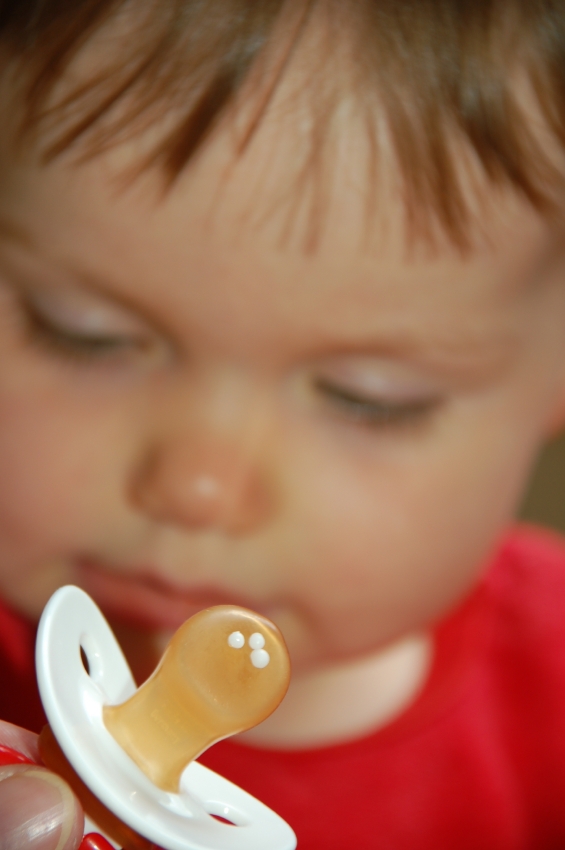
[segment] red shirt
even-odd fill
[[[226,740],[208,751],[200,760],[237,783],[279,812],[296,829],[300,850],[510,850],[555,850],[565,848],[565,543],[551,533],[521,528],[510,533],[482,584],[457,612],[437,628],[434,667],[421,696],[397,721],[370,736],[348,744],[300,752],[263,751]],[[40,720],[39,705],[30,679],[32,628],[5,610],[0,616],[1,672],[0,717],[36,727]]]

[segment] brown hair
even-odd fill
[[[175,119],[151,156],[173,179],[203,144],[258,67],[263,91],[243,137],[242,148],[249,141],[290,59],[317,13],[326,24],[325,48],[331,53],[339,40],[350,42],[351,71],[349,78],[371,115],[382,114],[405,182],[407,197],[423,202],[458,241],[462,240],[467,216],[453,142],[458,137],[467,141],[487,177],[496,184],[510,184],[542,211],[553,209],[563,179],[534,132],[516,93],[519,74],[535,97],[545,124],[559,144],[565,144],[565,5],[557,0],[0,0],[0,43],[10,66],[17,71],[24,110],[23,135],[48,130],[47,160],[86,138],[93,153],[164,112]],[[88,42],[100,34],[125,31],[128,38],[116,38],[116,50],[104,40],[105,63],[57,99],[57,87]],[[328,54],[312,64],[312,99],[316,99],[316,83],[333,70]],[[378,133],[368,121],[375,148]]]

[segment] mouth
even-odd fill
[[[90,595],[108,617],[128,625],[150,630],[176,631],[186,620],[203,609],[219,605],[234,605],[255,610],[253,606],[231,593],[212,586],[188,588],[180,587],[166,581],[149,569],[140,567],[124,573],[88,559],[79,559],[76,563],[76,583]]]

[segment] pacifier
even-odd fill
[[[137,690],[127,662],[106,620],[91,598],[77,587],[69,586],[59,589],[49,601],[40,620],[36,649],[36,666],[40,694],[49,723],[39,742],[44,762],[67,779],[80,798],[91,825],[117,846],[137,850],[155,845],[166,850],[294,850],[297,838],[284,820],[244,790],[193,760],[215,742],[256,725],[274,711],[287,690],[290,674],[289,657],[281,634],[271,621],[245,609],[232,606],[219,606],[201,611],[186,622],[173,637],[153,675]]]

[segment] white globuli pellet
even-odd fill
[[[251,661],[254,667],[261,669],[265,668],[269,664],[270,660],[270,655],[266,650],[262,649],[256,649],[251,652]]]
[[[260,650],[264,648],[265,644],[265,640],[264,636],[260,633],[256,632],[251,635],[248,641],[249,645],[252,650]]]
[[[229,646],[233,648],[240,649],[245,645],[245,639],[243,634],[239,631],[235,631],[229,635],[228,640]]]

